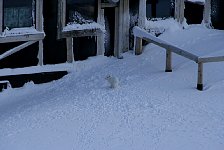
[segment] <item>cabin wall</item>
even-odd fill
[[[217,29],[221,29],[224,30],[224,1],[222,0],[211,0],[211,19],[213,27]]]

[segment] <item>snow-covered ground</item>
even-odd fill
[[[35,85],[31,82],[18,89],[10,89],[6,90],[0,94],[0,150],[10,150],[14,149],[23,150],[126,150],[222,150],[224,146],[224,73],[223,66],[224,62],[205,64],[204,68],[205,74],[205,90],[202,92],[196,90],[197,70],[197,64],[189,60],[176,55],[173,56],[173,73],[165,73],[165,51],[157,46],[150,44],[146,46],[143,54],[139,56],[135,56],[130,52],[124,54],[124,59],[109,58],[101,56],[94,57],[82,62],[75,62],[74,71],[58,81],[39,85]],[[224,31],[214,30],[209,30],[199,25],[190,26],[186,29],[169,30],[160,36],[163,39],[201,55],[224,55]],[[110,89],[105,77],[108,75],[113,75],[119,79],[119,87],[114,89]]]

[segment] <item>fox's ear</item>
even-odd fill
[[[108,75],[104,78],[108,79],[112,76]]]

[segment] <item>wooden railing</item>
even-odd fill
[[[172,72],[172,53],[175,53],[181,56],[191,60],[197,63],[198,65],[198,72],[197,89],[201,91],[203,90],[203,64],[206,63],[213,62],[217,62],[224,61],[224,56],[210,57],[200,57],[189,52],[181,48],[163,40],[152,35],[145,30],[140,28],[136,26],[136,27],[133,28],[133,32],[135,37],[135,54],[138,55],[142,53],[142,40],[145,40],[149,42],[159,46],[165,49],[166,51],[166,72]]]

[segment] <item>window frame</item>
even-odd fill
[[[35,0],[35,11],[33,15],[33,25],[34,29],[38,32],[34,33],[20,34],[12,36],[3,36],[4,30],[3,31],[4,21],[4,6],[3,4],[4,0],[0,0],[0,43],[6,43],[13,42],[26,41],[41,40],[43,39],[45,35],[44,36],[43,25],[43,0]],[[17,29],[24,28],[26,27],[21,27]]]
[[[67,0],[58,0],[58,13],[57,20],[58,18],[57,25],[57,39],[69,38],[76,37],[94,36],[97,36],[103,33],[102,32],[100,29],[91,29],[75,30],[67,31],[63,31],[63,29],[66,25],[66,13],[67,15],[66,10]],[[97,13],[97,17],[99,16],[99,12],[96,8]],[[98,0],[97,0],[95,1],[100,1]]]

